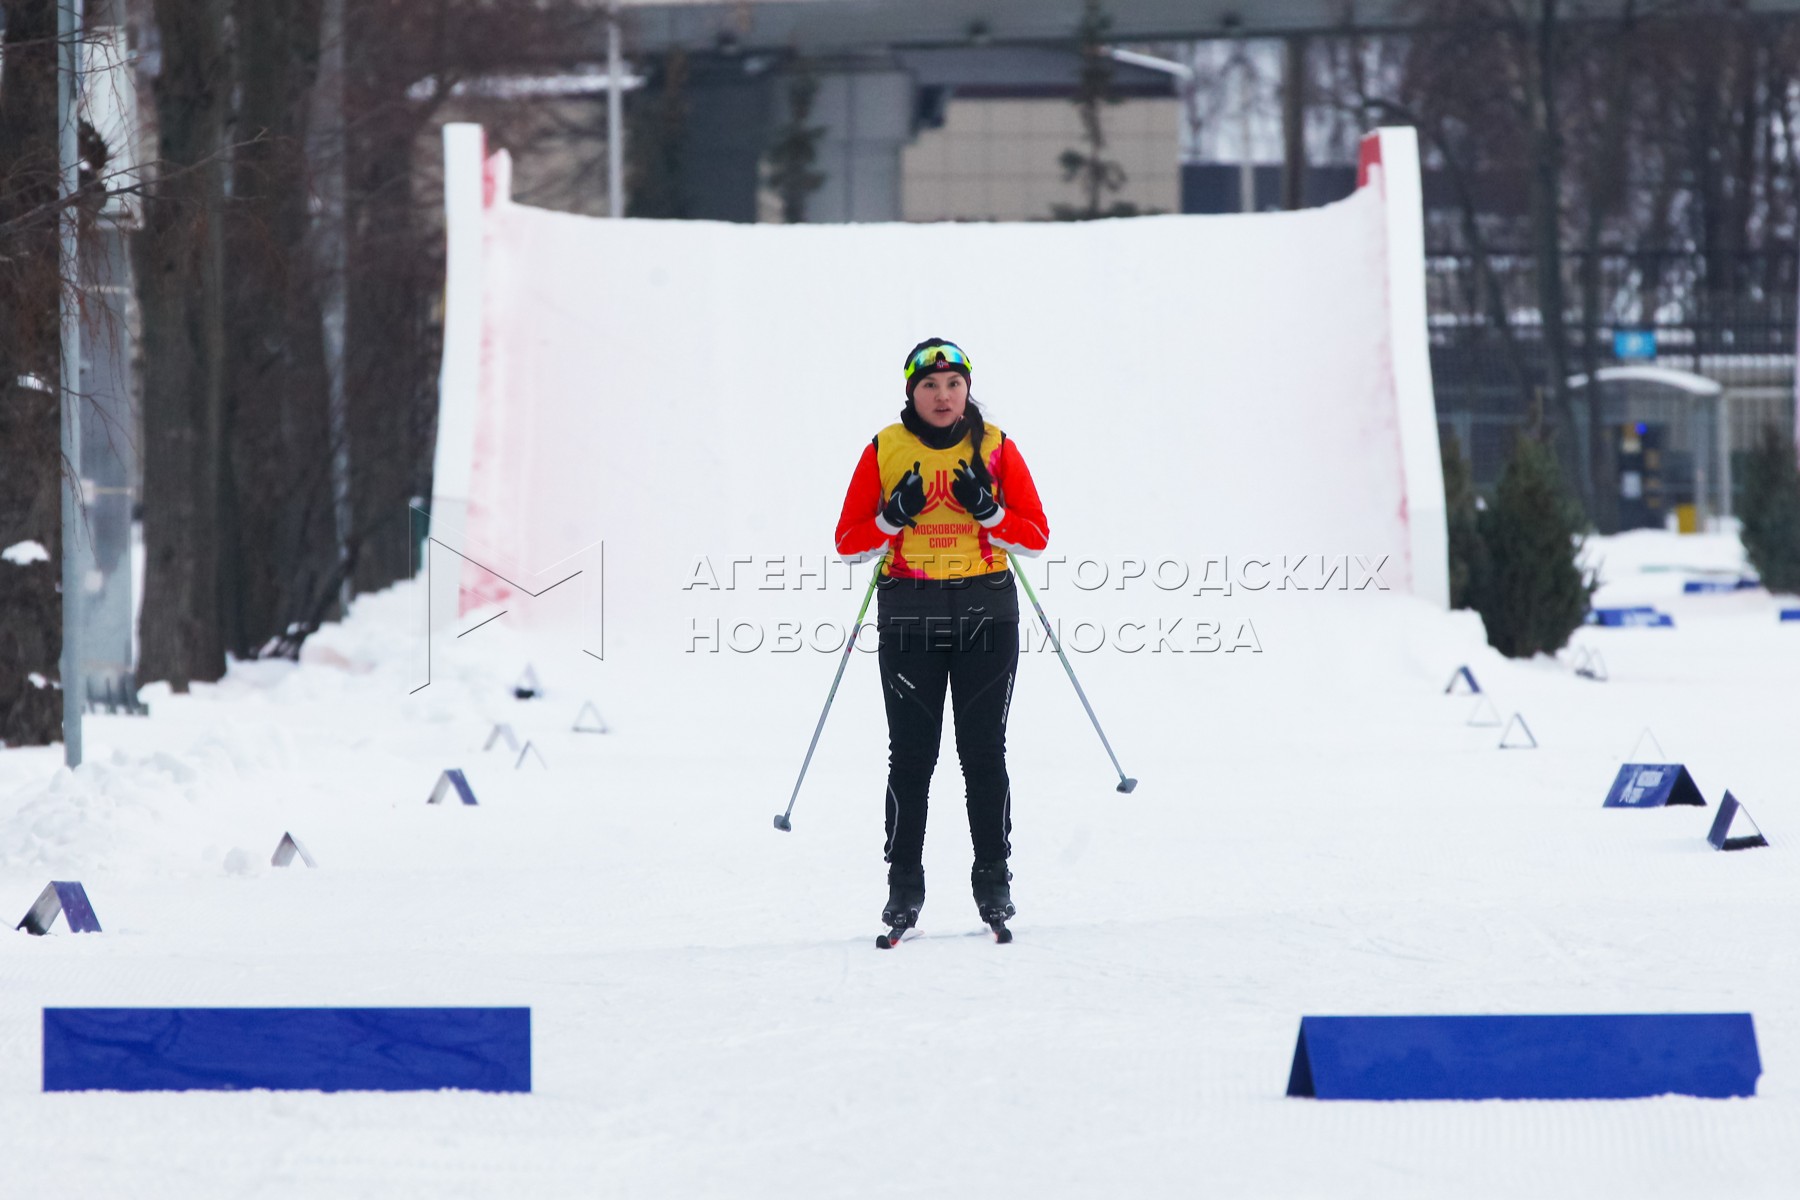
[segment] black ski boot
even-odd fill
[[[972,891],[981,919],[1000,934],[1004,922],[1014,916],[1016,911],[1011,898],[1009,886],[1012,877],[1004,859],[998,860],[975,860],[971,873]]]
[[[919,913],[925,898],[925,883],[922,865],[906,866],[890,865],[888,875],[890,894],[882,915],[883,922],[889,927],[892,940],[897,941],[901,932],[916,925]]]

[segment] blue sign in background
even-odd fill
[[[1585,617],[1585,624],[1609,627],[1673,627],[1674,623],[1671,615],[1656,610],[1652,605],[1624,607],[1591,609]]]
[[[1654,359],[1657,354],[1657,334],[1652,330],[1616,330],[1614,334],[1614,356],[1622,360],[1643,359]]]

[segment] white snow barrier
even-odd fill
[[[1028,457],[1047,505],[1055,553],[1173,560],[1199,571],[1209,559],[1280,579],[1285,556],[1373,568],[1382,588],[1448,604],[1443,496],[1428,355],[1418,151],[1411,129],[1383,129],[1364,140],[1359,190],[1336,205],[1290,213],[1206,217],[1177,215],[1078,223],[785,226],[585,218],[513,203],[506,153],[486,154],[478,126],[445,128],[448,255],[446,330],[431,531],[466,558],[437,555],[439,614],[503,603],[512,622],[530,623],[538,594],[602,539],[609,554],[603,613],[629,629],[683,637],[689,615],[672,603],[697,562],[830,555],[832,530],[858,451],[902,406],[901,358],[918,339],[948,336],[972,354],[975,396]]]

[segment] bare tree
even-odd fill
[[[225,671],[220,574],[225,365],[224,314],[224,146],[231,73],[225,40],[226,0],[154,0],[154,16],[161,35],[161,68],[155,82],[159,177],[145,204],[144,227],[137,244],[139,291],[143,325],[144,535],[146,558],[138,678],[167,680],[176,691],[185,691],[191,681],[216,681]]]
[[[441,233],[435,214],[442,196],[421,190],[415,152],[422,132],[436,125],[458,82],[505,70],[548,69],[567,61],[568,46],[594,41],[605,14],[598,8],[514,0],[364,0],[346,7],[348,154],[349,279],[346,360],[354,586],[358,593],[379,589],[410,575],[412,552],[408,502],[429,495],[436,414],[436,378],[441,330],[434,309],[444,278]]]
[[[1427,211],[1428,247],[1444,261],[1463,259],[1466,271],[1434,270],[1431,283],[1440,312],[1473,322],[1449,326],[1462,349],[1492,339],[1517,390],[1520,416],[1543,412],[1590,516],[1606,528],[1612,522],[1612,439],[1599,398],[1568,387],[1572,372],[1592,373],[1611,356],[1602,338],[1608,328],[1663,322],[1671,311],[1684,314],[1696,352],[1743,317],[1786,324],[1794,286],[1795,165],[1800,29],[1791,17],[1750,13],[1728,0],[1620,0],[1573,9],[1557,0],[1446,0],[1416,8],[1427,20],[1406,36],[1328,39],[1319,93],[1326,103],[1370,121],[1399,120],[1419,127],[1429,181],[1455,198],[1451,211]]]
[[[337,560],[333,502],[329,391],[317,274],[311,249],[313,189],[306,156],[307,122],[320,59],[321,7],[319,0],[235,0],[237,98],[231,194],[227,206],[226,420],[224,465],[227,477],[221,557],[227,644],[239,657],[249,657],[309,618],[315,598],[334,576]]]
[[[0,447],[0,549],[22,547],[0,562],[0,744],[44,744],[60,738],[59,658],[62,624],[58,583],[61,550],[59,476],[59,253],[55,208],[59,188],[56,87],[56,8],[53,0],[7,0],[0,8],[4,15],[4,72],[0,74]],[[22,542],[43,546],[48,558],[26,555]]]

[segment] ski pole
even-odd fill
[[[1063,650],[1052,626],[1039,603],[1027,577],[1020,569],[1011,551],[1007,551],[1008,559],[1014,573],[1023,585],[1032,605],[1044,627],[1057,656],[1061,662],[1115,769],[1119,775],[1120,781],[1116,788],[1119,793],[1131,793],[1137,785],[1137,779],[1126,776]]]
[[[800,789],[849,658],[853,649],[880,574],[879,564],[874,572],[848,639],[832,685],[810,743],[786,811],[774,817],[774,827],[782,831],[791,831],[791,814]]]

